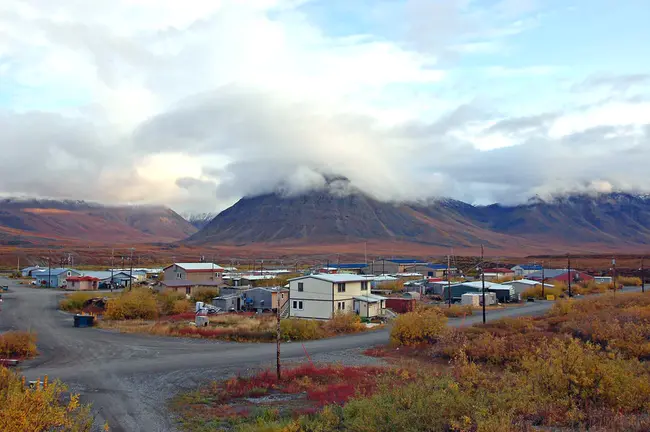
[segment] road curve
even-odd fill
[[[275,344],[245,344],[192,339],[155,337],[135,334],[123,334],[92,328],[85,329],[73,328],[71,315],[56,310],[61,292],[16,285],[12,280],[0,278],[0,285],[10,285],[10,292],[3,295],[4,300],[0,314],[0,331],[12,330],[31,330],[37,333],[40,356],[23,364],[23,372],[29,380],[47,375],[52,379],[60,379],[68,384],[73,391],[81,393],[82,401],[93,403],[97,426],[108,422],[112,431],[166,432],[176,430],[166,408],[166,401],[179,391],[192,388],[203,382],[245,372],[252,368],[269,365],[275,360]],[[388,329],[304,343],[306,350],[312,355],[374,346],[388,342]],[[488,320],[527,315],[541,315],[551,307],[551,302],[533,302],[520,307],[488,312]],[[298,343],[284,343],[282,347],[282,359],[288,360],[305,358],[303,346]],[[463,319],[449,320],[452,326],[472,325],[482,320],[480,314]]]

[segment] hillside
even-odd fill
[[[160,206],[107,206],[81,201],[68,201],[19,199],[0,199],[0,242],[4,244],[31,244],[51,240],[78,240],[90,242],[115,243],[120,242],[170,242],[185,238],[197,231],[192,225],[171,209]]]
[[[339,243],[374,240],[381,241],[410,242],[437,248],[466,248],[483,244],[488,248],[512,251],[530,248],[574,247],[578,246],[600,250],[648,245],[650,240],[650,198],[620,193],[594,196],[578,195],[559,198],[548,201],[536,200],[527,204],[509,207],[500,205],[476,206],[449,199],[437,200],[426,203],[396,204],[381,202],[359,192],[343,195],[320,191],[293,197],[285,197],[275,194],[244,198],[217,216],[201,230],[188,239],[189,244],[207,245],[222,244],[249,245],[253,243],[274,243],[281,242],[295,244]]]

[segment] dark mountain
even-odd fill
[[[403,241],[443,247],[474,247],[482,243],[491,248],[512,250],[553,245],[608,247],[650,244],[650,198],[621,193],[594,195],[573,195],[546,201],[535,199],[526,204],[515,206],[476,206],[449,199],[437,200],[424,203],[395,204],[378,201],[357,191],[344,194],[321,191],[292,197],[270,194],[242,199],[218,215],[202,229],[187,240],[192,244],[239,244],[284,242],[309,244],[366,240],[389,241]]]
[[[218,213],[203,213],[191,214],[184,214],[185,219],[197,229],[200,230],[212,221],[217,214]]]
[[[197,231],[192,225],[171,209],[160,206],[108,206],[80,201],[35,200],[31,199],[0,199],[0,243],[9,244],[37,243],[46,240],[62,240],[117,243],[122,242],[148,242],[161,241],[170,242],[185,238]]]

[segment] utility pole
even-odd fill
[[[483,323],[486,323],[486,308],[485,285],[485,281],[483,269],[484,255],[484,248],[482,243],[481,246],[481,260],[480,267],[481,271],[482,293],[482,319]]]
[[[642,257],[641,260],[641,271],[642,291],[644,294],[645,290],[645,280],[644,261],[644,257]]]
[[[616,278],[616,261],[614,257],[612,259],[612,277],[614,293],[615,295],[617,287]]]
[[[571,255],[567,254],[567,259],[568,277],[568,293],[569,297],[572,297],[571,286],[572,279],[571,272],[571,265],[570,256]]]
[[[50,288],[51,288],[51,253],[49,249],[48,252],[48,278],[47,287]]]
[[[450,281],[450,257],[451,256],[447,255],[447,273],[446,271],[447,281],[448,294],[449,308],[450,308],[452,304],[451,284]]]
[[[278,287],[277,295],[277,312],[276,335],[276,366],[277,380],[280,381],[281,379],[281,322],[281,306],[280,299],[281,295],[282,287]]]
[[[114,249],[112,249],[111,260],[111,275],[110,288],[112,292],[114,282],[113,277],[114,279]]]
[[[545,297],[545,278],[544,267],[544,263],[542,260],[542,299],[546,298]]]
[[[364,262],[367,266],[367,242],[364,242]]]
[[[130,275],[129,284],[129,289],[132,290],[132,282],[133,264],[133,253],[135,248],[131,247],[130,250],[131,251],[130,256],[130,270],[129,277]]]

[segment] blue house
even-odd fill
[[[43,268],[38,271],[33,271],[31,276],[35,278],[38,285],[54,288],[58,288],[64,286],[67,277],[76,276],[82,276],[82,273],[73,269],[65,268]]]

